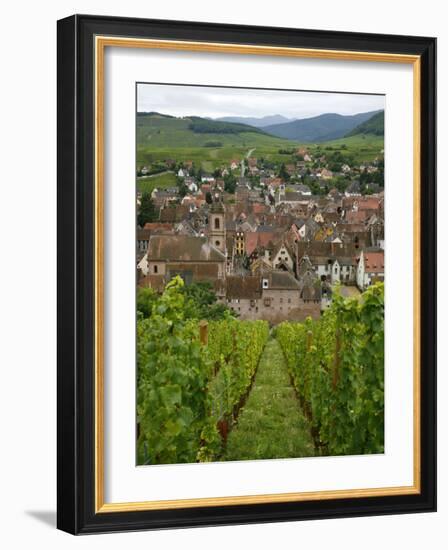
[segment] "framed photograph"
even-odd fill
[[[75,15],[58,22],[58,528],[74,534],[435,511],[436,507],[436,324],[435,39],[431,38]]]

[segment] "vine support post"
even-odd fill
[[[208,343],[208,322],[205,320],[200,320],[199,325],[200,341],[202,345],[207,345]]]

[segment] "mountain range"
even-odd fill
[[[347,138],[348,137],[360,134],[368,134],[380,136],[384,136],[384,111],[380,111],[367,120],[356,127],[352,131],[347,134]]]
[[[274,115],[270,115],[262,117],[253,117],[231,116],[221,117],[214,120],[216,120],[225,122],[240,123],[252,126],[259,128],[264,128],[267,126],[281,124],[291,122],[296,119],[291,119],[278,114]]]
[[[220,147],[231,145],[271,146],[276,147],[287,146],[289,140],[299,143],[317,143],[362,134],[384,136],[384,111],[373,111],[347,116],[332,113],[261,127],[242,122],[238,120],[255,120],[248,117],[230,117],[233,121],[205,118],[194,116],[180,117],[154,112],[137,112],[137,141],[140,146],[149,145],[156,147]],[[259,125],[263,120],[281,117],[281,114],[255,119]]]
[[[296,120],[290,122],[266,126],[263,130],[272,135],[283,138],[300,142],[323,142],[347,136],[350,132],[376,115],[385,112],[381,111],[373,111],[354,115],[342,115],[334,113],[328,113],[309,118]]]

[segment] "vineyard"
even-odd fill
[[[383,452],[384,384],[383,380],[384,300],[383,285],[376,285],[364,293],[360,301],[335,296],[333,303],[320,320],[301,323],[283,323],[270,332],[266,321],[238,321],[222,306],[204,298],[204,289],[188,289],[177,276],[167,285],[162,296],[142,292],[138,299],[137,348],[138,376],[137,380],[138,464],[162,464],[275,457],[374,453]]]
[[[300,403],[310,421],[317,451],[324,455],[338,455],[380,453],[384,452],[384,285],[380,283],[368,289],[362,296],[362,300],[344,299],[336,294],[331,306],[318,321],[307,320],[304,324],[283,323],[276,328],[276,336],[283,350],[292,382],[297,392]]]
[[[218,460],[226,441],[228,432],[246,398],[254,377],[258,363],[269,334],[268,324],[264,321],[250,322],[241,322],[229,316],[221,320],[211,321],[205,325],[193,318],[189,318],[185,295],[182,291],[183,281],[177,277],[168,284],[162,297],[153,302],[149,317],[138,320],[137,350],[138,372],[137,410],[139,426],[138,449],[138,464],[158,464]]]

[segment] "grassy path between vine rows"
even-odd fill
[[[252,390],[244,407],[240,412],[237,423],[230,433],[223,460],[247,460],[314,456],[315,452],[309,424],[300,406],[290,382],[283,353],[277,340],[271,337],[266,346],[260,361]]]

